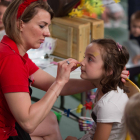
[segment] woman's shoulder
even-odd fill
[[[11,55],[15,55],[16,58],[15,52],[13,51],[7,46],[1,43],[0,44],[0,60],[1,60],[5,58],[9,58],[10,60]]]

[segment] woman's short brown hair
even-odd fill
[[[10,3],[9,1],[1,1],[0,4],[0,6],[8,7]]]
[[[17,21],[20,20],[21,20],[26,23],[30,21],[37,13],[38,12],[38,8],[43,9],[50,13],[51,17],[51,19],[52,19],[54,15],[53,11],[50,7],[48,3],[44,0],[39,0],[32,3],[27,7],[19,19],[17,19],[17,13],[19,5],[25,1],[23,0],[13,0],[7,9],[3,17],[3,22],[5,27],[5,31],[8,36],[17,44],[22,44],[21,39],[19,33],[20,35],[20,32],[17,26]]]
[[[118,86],[125,91],[123,92],[128,92],[128,90],[124,85],[124,84],[121,80],[121,75],[122,71],[124,68],[129,59],[129,54],[125,47],[123,45],[120,51],[117,44],[114,40],[110,39],[97,39],[99,40],[94,40],[90,43],[95,43],[99,44],[100,50],[101,48],[101,53],[104,64],[103,69],[104,67],[105,72],[105,76],[104,74],[103,78],[100,83],[102,86],[102,91],[104,94],[112,90],[117,90],[117,86]]]
[[[130,99],[126,105],[125,110],[125,119],[126,125],[130,133],[134,138],[136,140],[140,140],[140,93],[136,93],[138,94],[134,94]]]

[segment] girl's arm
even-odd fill
[[[109,137],[111,132],[112,126],[113,123],[97,123],[97,125],[93,140],[108,140]],[[64,140],[79,140],[77,138],[70,136],[69,136]]]
[[[113,123],[97,123],[97,125],[93,140],[108,140],[110,135]]]

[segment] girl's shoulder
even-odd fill
[[[120,106],[125,106],[126,102],[127,104],[128,98],[128,97],[126,93],[124,93],[124,91],[118,87],[117,86],[117,90],[114,90],[110,91],[104,95],[102,97],[98,102],[98,105],[103,106],[107,104],[111,104],[117,106],[117,107]]]

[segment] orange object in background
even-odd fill
[[[97,14],[94,13],[90,14],[89,12],[85,11],[84,10],[83,15],[93,18],[97,18]]]

